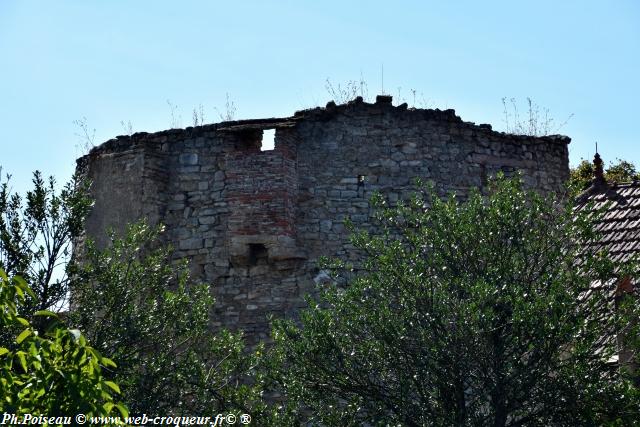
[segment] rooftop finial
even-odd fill
[[[597,141],[596,143],[596,152],[594,158],[593,163],[595,167],[594,174],[594,179],[595,183],[605,183],[606,181],[604,177],[603,161],[602,160],[598,152],[597,147]]]

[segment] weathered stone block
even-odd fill
[[[324,220],[320,221],[320,231],[323,232],[327,232],[331,230],[333,224],[331,220]]]
[[[344,178],[340,180],[340,183],[343,184],[357,184],[358,182],[357,177],[351,177],[347,178]]]
[[[179,243],[179,249],[184,250],[192,250],[199,249],[203,247],[204,241],[202,238],[192,238],[188,239],[182,240]]]
[[[185,165],[197,165],[198,163],[198,154],[194,153],[184,153],[179,156],[179,158],[180,164]]]

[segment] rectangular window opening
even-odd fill
[[[263,130],[262,138],[261,151],[269,151],[274,149],[275,147],[275,129],[267,129]]]
[[[249,265],[251,266],[262,265],[267,264],[268,258],[268,249],[262,244],[249,244]]]

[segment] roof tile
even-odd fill
[[[589,193],[585,193],[583,200],[585,206],[591,201],[595,209],[604,209],[604,212],[593,228],[601,235],[599,242],[592,242],[587,245],[596,250],[607,248],[615,261],[625,261],[629,259],[636,253],[640,252],[640,181],[627,184],[613,185],[604,185]]]

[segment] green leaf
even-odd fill
[[[39,310],[34,313],[35,316],[39,316],[50,317],[58,318],[58,315],[55,313],[51,311],[47,310]]]
[[[129,413],[127,409],[124,405],[120,404],[117,404],[116,407],[120,413],[122,417],[123,418],[127,418],[129,415]]]
[[[120,394],[121,392],[119,386],[115,383],[111,381],[105,381],[104,384],[106,385],[117,393]]]
[[[33,291],[27,284],[25,280],[21,277],[16,275],[13,279],[15,284],[17,285],[17,288],[28,293],[32,298],[37,298],[37,297]]]
[[[20,333],[16,339],[16,343],[19,344],[21,344],[25,339],[31,335],[32,335],[33,331],[30,329],[26,329]]]
[[[27,327],[31,325],[29,323],[25,318],[20,317],[16,317],[16,320],[22,325]]]
[[[28,372],[26,357],[24,352],[17,352],[16,355],[18,357],[20,364],[25,372]]]
[[[106,357],[102,357],[101,360],[102,364],[106,367],[113,367],[113,368],[117,367],[117,366],[114,361]]]
[[[9,353],[9,350],[7,348],[1,347],[0,348],[0,356],[4,355],[5,354]]]

